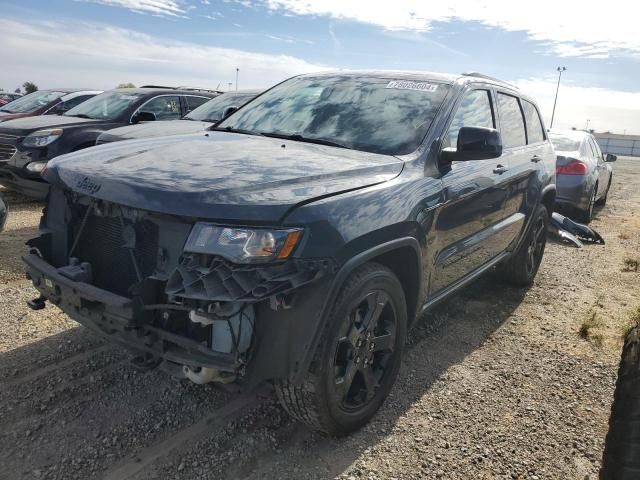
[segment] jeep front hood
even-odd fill
[[[85,195],[135,208],[176,215],[221,220],[273,223],[280,221],[296,205],[331,195],[380,183],[393,179],[402,171],[403,162],[395,157],[314,144],[263,137],[213,131],[199,134],[111,143],[58,157],[49,163],[45,178],[50,182]]]

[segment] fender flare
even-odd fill
[[[340,268],[335,276],[327,296],[323,304],[317,325],[310,346],[301,362],[292,380],[295,382],[301,381],[308,370],[317,350],[320,339],[329,319],[330,314],[337,297],[343,285],[349,276],[354,270],[368,261],[383,254],[405,247],[409,247],[413,249],[417,258],[419,267],[418,272],[422,272],[422,254],[420,245],[417,238],[408,236],[392,240],[381,244],[364,251],[351,258]],[[419,310],[422,288],[422,275],[418,274],[418,295],[416,295],[416,304],[413,311],[417,313]]]

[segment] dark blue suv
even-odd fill
[[[452,75],[387,72],[340,72],[296,76],[270,89],[208,131],[191,135],[120,142],[62,156],[50,162],[44,177],[52,186],[39,237],[29,242],[31,249],[25,257],[28,275],[42,295],[30,303],[31,308],[43,308],[47,299],[75,319],[135,352],[134,363],[142,368],[159,367],[195,382],[235,382],[247,390],[264,381],[272,381],[284,406],[294,417],[330,434],[345,434],[365,424],[384,401],[397,376],[407,332],[419,315],[488,270],[497,268],[506,280],[522,287],[531,284],[543,257],[548,219],[555,197],[555,154],[534,101],[509,84],[478,74]]]

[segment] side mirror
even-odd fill
[[[462,127],[459,131],[456,149],[450,148],[443,149],[442,153],[444,162],[457,161],[481,160],[497,158],[502,155],[502,146],[501,135],[496,129],[480,127]]]
[[[605,161],[608,162],[614,162],[617,160],[617,156],[613,154],[606,154],[606,158]]]
[[[132,119],[132,123],[136,124],[142,122],[156,121],[156,116],[154,113],[150,112],[143,111],[139,111]]]
[[[239,109],[238,108],[237,106],[229,106],[223,111],[222,120],[224,120],[225,119]]]
[[[6,220],[8,212],[8,205],[5,200],[1,193],[0,194],[0,232],[3,230]]]

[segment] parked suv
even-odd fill
[[[43,115],[59,115],[102,92],[94,90],[55,89],[53,90],[40,90],[18,98],[0,107],[0,123],[19,118]]]
[[[42,178],[40,174],[50,159],[62,154],[93,146],[97,138],[102,132],[118,127],[145,121],[179,119],[188,111],[216,96],[219,92],[184,89],[158,88],[129,88],[109,91],[96,96],[57,117],[44,116],[13,120],[0,125],[0,184],[33,198],[44,199],[50,187]]]
[[[43,308],[47,299],[71,317],[137,352],[133,363],[144,368],[159,367],[196,382],[235,382],[247,390],[264,381],[272,381],[285,408],[296,418],[330,434],[347,434],[367,422],[388,395],[399,370],[407,331],[419,315],[495,266],[510,283],[524,287],[533,281],[544,253],[548,216],[554,203],[555,155],[534,101],[509,84],[483,76],[375,72],[303,74],[277,85],[234,113],[210,132],[105,145],[52,160],[44,176],[53,185],[38,237],[29,242],[30,251],[25,257],[28,275],[42,296],[30,302],[31,308]]]
[[[163,121],[120,127],[101,134],[96,141],[96,145],[122,140],[159,137],[170,135],[179,135],[200,132],[209,128],[259,94],[259,90],[242,90],[222,94],[199,106],[179,120]]]

